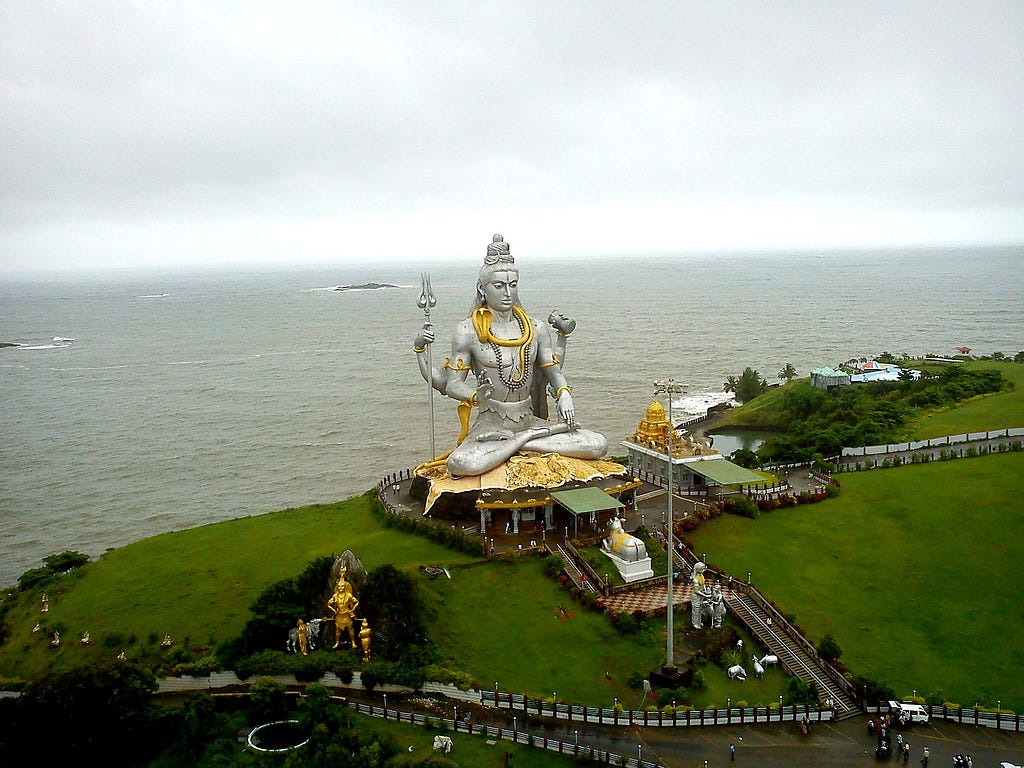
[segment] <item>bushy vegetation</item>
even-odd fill
[[[363,666],[363,683],[370,688],[383,681],[417,687],[425,680],[424,668],[436,663],[437,657],[426,630],[427,609],[412,577],[387,564],[370,571],[360,596],[359,612],[372,628],[372,651],[376,661],[361,665],[361,653],[344,647],[327,652],[328,637],[321,637],[323,648],[306,656],[287,653],[281,649],[297,617],[324,616],[331,568],[335,557],[318,557],[309,563],[299,576],[272,584],[252,603],[252,616],[239,636],[223,643],[218,649],[219,668],[233,669],[243,679],[256,675],[293,674],[299,681],[316,681],[330,670],[344,680],[351,680],[353,667]]]
[[[725,392],[732,392],[740,403],[746,403],[767,391],[769,387],[767,380],[757,371],[748,366],[740,376],[728,376],[723,388]],[[781,377],[786,378],[792,366],[788,365]]]
[[[17,585],[19,592],[24,592],[36,587],[41,587],[57,576],[65,574],[89,562],[89,557],[81,553],[67,550],[61,553],[48,556],[44,559],[44,567],[31,569],[25,572],[19,577]]]
[[[827,392],[812,387],[808,381],[798,381],[785,388],[773,419],[774,423],[787,425],[785,431],[771,436],[761,446],[757,452],[763,461],[809,461],[821,456],[835,456],[846,446],[882,444],[904,440],[909,421],[923,411],[943,406],[951,406],[978,395],[998,392],[1010,385],[997,369],[968,369],[961,366],[948,366],[937,374],[920,379],[833,388]]]
[[[147,670],[133,663],[110,660],[104,663],[47,674],[31,682],[17,699],[4,699],[0,711],[0,741],[4,746],[5,758],[13,764],[30,759],[35,762],[43,752],[48,760],[70,760],[84,764],[109,764],[111,754],[130,754],[141,764],[144,756],[154,754],[163,742],[154,712],[151,708],[151,697],[157,687],[155,677]]]
[[[326,615],[326,601],[331,569],[336,557],[332,555],[317,558],[309,563],[297,577],[282,580],[267,587],[251,606],[252,617],[246,624],[240,636],[222,644],[218,650],[218,656],[225,669],[233,668],[246,656],[268,649],[282,649],[289,630],[295,626],[297,620]]]
[[[470,554],[480,554],[483,548],[482,539],[469,535],[459,527],[442,525],[409,516],[388,513],[378,501],[373,504],[372,510],[377,519],[387,527],[417,534],[455,551]]]

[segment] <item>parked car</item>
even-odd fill
[[[929,723],[929,713],[925,707],[916,703],[906,702],[889,701],[888,703],[894,720],[894,725],[900,725],[907,726],[914,723]]]

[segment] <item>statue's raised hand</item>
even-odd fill
[[[418,349],[422,349],[433,342],[435,339],[435,335],[432,322],[425,322],[423,327],[414,339],[413,346]]]
[[[576,326],[575,320],[563,314],[557,310],[553,310],[548,318],[548,323],[557,331],[563,335],[567,336],[572,333]]]

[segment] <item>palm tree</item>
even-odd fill
[[[789,382],[796,376],[797,372],[793,365],[791,363],[787,363],[779,372],[778,377],[780,380],[784,379]]]
[[[724,392],[731,392],[735,394],[738,383],[738,378],[735,376],[729,376],[724,384]]]

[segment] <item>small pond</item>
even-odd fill
[[[725,430],[709,435],[713,440],[713,447],[723,455],[727,457],[737,450],[742,449],[756,451],[765,440],[774,433],[769,432],[750,430]]]
[[[298,720],[286,720],[267,723],[256,727],[250,732],[247,741],[249,747],[260,752],[285,752],[303,746],[308,740],[307,734],[300,726]]]

